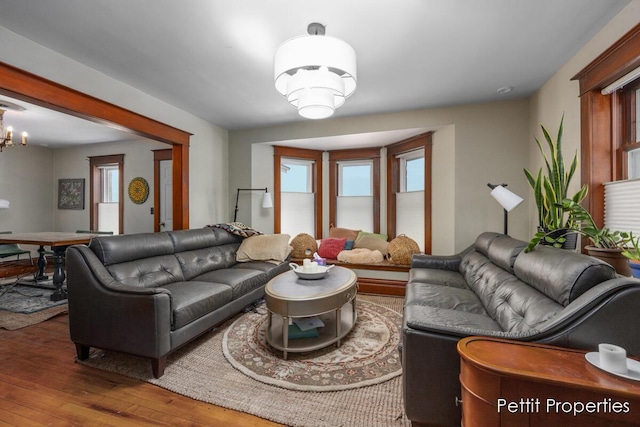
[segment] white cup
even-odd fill
[[[628,371],[627,364],[626,350],[624,348],[610,344],[603,343],[599,345],[599,359],[601,368],[608,371],[621,374],[627,374]]]

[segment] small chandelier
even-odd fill
[[[311,23],[308,27],[309,35],[296,37],[287,41],[280,46],[276,52],[274,62],[275,87],[298,111],[301,116],[310,119],[323,119],[331,116],[337,108],[344,104],[346,98],[355,92],[357,79],[356,68],[356,57],[354,49],[344,41],[333,37],[325,36],[325,27],[318,23]]]
[[[9,147],[14,145],[18,143],[18,141],[14,141],[14,133],[13,128],[9,125],[5,130],[3,118],[5,111],[6,110],[0,109],[0,152],[2,152],[4,147]],[[23,147],[27,145],[27,136],[28,136],[26,132],[22,132],[21,137],[20,143]]]

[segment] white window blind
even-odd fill
[[[315,237],[315,193],[295,193],[281,192],[281,234],[288,234],[293,237],[300,233],[306,233]]]
[[[336,227],[340,227],[373,232],[373,197],[337,197]]]
[[[636,236],[640,236],[640,179],[627,180],[605,183],[605,227],[614,230],[624,231],[625,232],[632,231]]]
[[[413,192],[396,193],[396,235],[404,234],[414,240],[419,246],[422,251],[425,246],[424,236],[425,232],[424,227],[424,191],[415,191]]]

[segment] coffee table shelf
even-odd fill
[[[271,326],[267,331],[267,341],[273,347],[281,351],[298,352],[306,352],[315,350],[329,346],[339,341],[350,332],[356,322],[356,317],[353,313],[353,302],[348,302],[341,307],[340,314],[340,334],[336,336],[336,312],[332,311],[318,316],[326,326],[318,328],[319,337],[288,339],[288,346],[285,348],[283,344],[282,323],[282,316],[278,315],[272,316]]]

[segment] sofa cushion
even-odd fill
[[[161,232],[159,233],[146,233],[126,235],[103,236],[92,238],[88,246],[96,255],[101,262],[106,266],[146,258],[157,256],[174,254],[174,246],[172,240],[167,232]]]
[[[232,289],[232,298],[236,299],[266,284],[266,273],[256,270],[237,268],[231,268],[227,269],[220,269],[211,271],[195,277],[193,280],[224,284],[228,286]]]
[[[249,237],[244,239],[237,251],[236,258],[237,262],[256,261],[270,261],[276,263],[282,262],[287,259],[293,248],[289,245],[290,235],[286,234],[274,234],[270,235],[258,235]]]
[[[479,298],[471,290],[423,283],[416,283],[406,289],[405,302],[405,307],[409,305],[419,305],[433,307],[437,307],[463,311],[480,314],[488,317],[488,315]]]
[[[503,235],[496,238],[492,241],[488,249],[487,256],[492,262],[509,272],[513,274],[513,266],[518,255],[524,250],[528,243],[526,242],[514,239],[508,236]]]
[[[425,283],[463,289],[469,289],[463,275],[456,271],[420,268],[411,268],[409,271],[409,278],[408,283]]]
[[[415,329],[433,332],[440,334],[448,332],[452,334],[460,336],[475,335],[486,335],[488,331],[501,332],[502,330],[499,324],[489,317],[485,315],[463,311],[434,307],[418,305],[415,304],[404,307],[404,322],[407,327]]]
[[[227,268],[236,264],[235,259],[235,254],[234,245],[228,244],[221,246],[212,246],[200,249],[180,252],[175,255],[179,262],[184,273],[185,280],[190,280],[195,277],[202,274],[216,269]]]
[[[197,319],[214,311],[228,303],[232,300],[232,290],[229,286],[218,283],[191,281],[175,282],[162,287],[170,292],[172,319],[172,330],[176,330],[192,322]]]
[[[112,264],[106,267],[114,280],[122,284],[131,286],[152,288],[155,287],[163,287],[170,283],[185,280],[179,263],[174,255],[163,255],[140,259],[128,262],[121,262],[117,264]]]
[[[484,255],[488,255],[488,251],[491,244],[495,239],[504,235],[499,233],[491,232],[484,232],[477,237],[474,245],[474,249]]]
[[[234,268],[254,270],[260,271],[265,273],[267,277],[267,281],[271,280],[276,276],[290,270],[289,263],[274,264],[269,262],[263,261],[247,261],[249,262],[237,263],[230,268]]]
[[[528,253],[523,252],[518,256],[514,265],[514,272],[519,278],[554,300],[565,306],[596,285],[602,282],[616,277],[614,268],[601,260],[566,250],[551,247],[537,246],[534,250]]]

